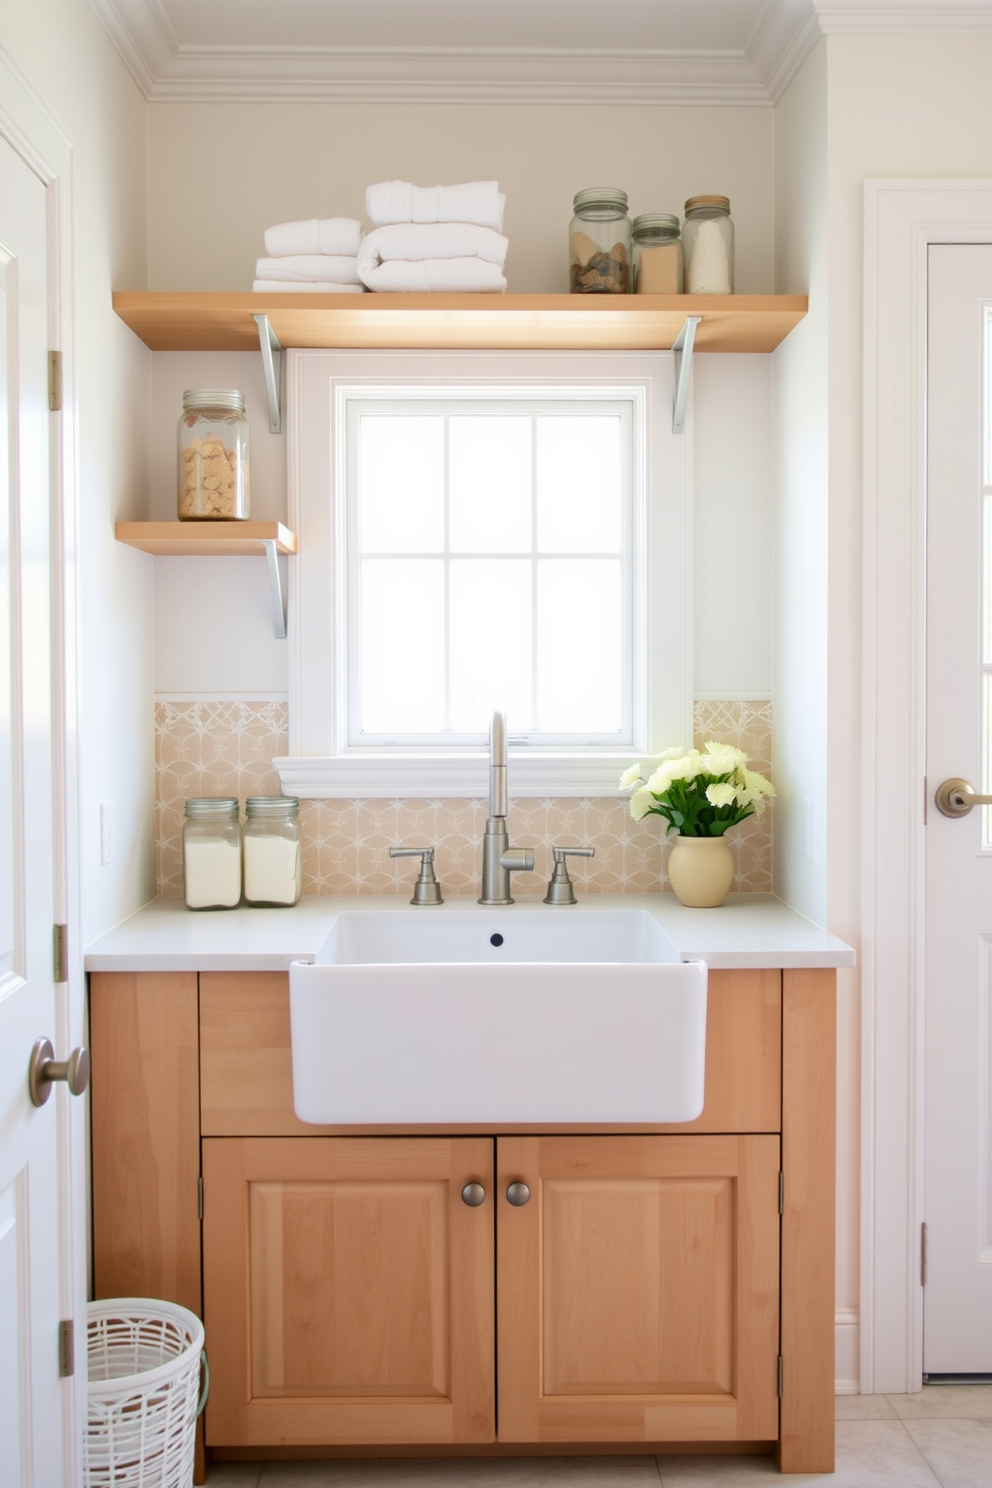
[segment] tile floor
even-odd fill
[[[421,1459],[212,1465],[208,1479],[209,1488],[681,1488],[728,1488],[783,1480],[771,1459],[753,1458],[627,1456],[456,1460]],[[992,1385],[927,1387],[918,1395],[837,1397],[837,1471],[832,1475],[796,1475],[784,1480],[790,1484],[828,1483],[847,1488],[992,1488]]]

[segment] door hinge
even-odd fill
[[[926,1287],[927,1283],[927,1225],[924,1221],[921,1225],[921,1254],[920,1277],[920,1283],[922,1287]]]
[[[784,1172],[780,1171],[778,1177],[778,1211],[781,1217],[784,1215]]]
[[[198,1204],[198,1218],[202,1221],[204,1212],[203,1199],[203,1182],[202,1175],[199,1175],[197,1180],[198,1196],[197,1200]]]
[[[777,1360],[777,1396],[781,1399],[783,1395],[783,1359],[780,1353]]]
[[[58,983],[65,983],[69,981],[68,966],[68,951],[67,924],[54,924],[53,929],[53,947],[54,981]]]
[[[49,410],[53,412],[62,410],[63,402],[63,370],[62,355],[60,351],[50,350],[48,354],[48,402]]]
[[[72,1319],[60,1321],[58,1337],[59,1361],[59,1378],[71,1377],[74,1373],[74,1324]]]

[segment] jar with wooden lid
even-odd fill
[[[685,221],[683,229],[684,275],[685,290],[689,294],[730,294],[734,292],[734,227],[730,214],[730,200],[723,196],[694,196],[685,201]]]
[[[635,293],[671,295],[681,293],[683,286],[682,246],[679,219],[676,215],[656,213],[636,216],[632,227],[633,257],[633,285]]]
[[[246,822],[243,835],[244,895],[246,904],[265,907],[292,906],[300,900],[302,889],[301,843],[298,798],[285,796],[270,797],[249,797],[246,801]]]
[[[183,409],[178,428],[178,516],[180,520],[246,520],[250,514],[250,439],[243,392],[231,389],[187,389],[183,394]]]
[[[186,800],[182,847],[184,902],[190,910],[231,909],[240,904],[242,883],[241,862],[241,831],[239,821],[239,804],[237,798],[193,798]]]
[[[617,188],[590,188],[576,193],[573,203],[574,214],[569,231],[570,293],[629,293],[631,288],[631,224],[629,219],[627,193]]]

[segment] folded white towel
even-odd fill
[[[326,281],[331,284],[359,284],[356,256],[309,254],[259,258],[256,263],[255,274],[260,279],[295,281]]]
[[[498,183],[494,181],[474,182],[450,186],[420,187],[401,181],[391,181],[369,186],[366,191],[367,212],[375,227],[403,222],[423,224],[443,222],[470,223],[502,231],[505,196],[498,191]]]
[[[506,281],[499,265],[473,257],[421,259],[415,261],[394,259],[365,270],[364,280],[369,289],[375,292],[414,293],[418,292],[435,293],[498,292],[506,289]]]
[[[382,263],[397,260],[407,261],[474,258],[502,269],[508,246],[508,240],[491,229],[461,222],[441,224],[392,224],[375,229],[362,240],[357,257],[358,278],[368,284],[367,275]]]
[[[253,281],[252,288],[254,292],[265,293],[305,293],[342,294],[360,294],[365,292],[365,287],[361,284],[352,284],[332,283],[325,280],[311,281],[294,281],[260,278]]]
[[[362,234],[362,224],[356,219],[336,217],[328,219],[315,219],[279,224],[266,229],[264,236],[267,256],[278,257],[302,254],[353,255],[357,253]]]

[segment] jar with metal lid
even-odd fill
[[[633,285],[635,293],[672,295],[681,293],[683,288],[682,246],[679,219],[676,215],[656,213],[639,215],[634,219],[632,229],[633,253]]]
[[[243,835],[244,893],[246,904],[257,906],[289,906],[297,903],[302,893],[302,873],[299,801],[296,797],[279,796],[275,797],[249,797],[246,801],[246,822]]]
[[[629,293],[631,288],[631,224],[627,214],[628,200],[625,192],[616,188],[590,188],[575,194],[573,205],[574,214],[569,231],[570,293]]]
[[[232,389],[186,389],[183,394],[183,409],[178,428],[178,516],[180,520],[216,520],[247,519],[250,514],[250,439],[243,392]]]
[[[730,213],[730,200],[722,196],[696,196],[685,201],[685,222],[683,230],[683,247],[685,262],[684,283],[688,294],[730,294],[734,292],[734,228]]]
[[[186,800],[182,847],[183,867],[183,893],[186,906],[193,910],[237,908],[241,898],[241,830],[239,822],[239,804],[237,798],[193,798]]]

